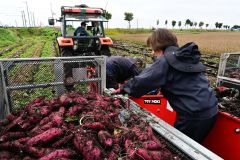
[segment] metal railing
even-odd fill
[[[76,90],[84,91],[85,90],[89,91],[89,84],[94,83],[97,88],[97,92],[102,93],[105,87],[106,79],[106,60],[105,56],[83,56],[79,57],[64,57],[42,58],[28,58],[6,59],[0,60],[0,119],[4,118],[7,114],[26,105],[29,102],[37,97],[42,96],[49,98],[53,98],[67,92],[66,85],[66,66],[70,66],[72,71],[75,71],[71,73],[73,81],[70,85]],[[94,68],[96,74],[89,76],[88,67]]]

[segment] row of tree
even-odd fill
[[[187,27],[190,27],[188,26],[193,27],[193,25],[196,29],[197,26],[202,29],[203,25],[204,27],[204,24],[207,29],[209,25],[208,23],[205,23],[201,21],[198,23],[199,22],[194,22],[189,19],[186,20],[184,25]],[[215,25],[215,27],[221,29],[222,27],[226,29],[228,29],[231,27],[228,25],[223,25],[223,23],[216,22]],[[178,25],[177,22],[174,20],[173,19],[171,23],[173,28],[176,26],[176,23],[180,29],[182,25],[182,21],[178,21]],[[168,20],[166,20],[165,23],[166,27],[168,23]],[[157,27],[159,23],[159,20],[157,20]]]
[[[205,24],[206,30],[209,26],[209,24],[208,23],[204,23],[203,21],[198,22],[194,22],[189,19],[187,19],[184,24],[184,26],[189,27],[196,27],[194,28],[199,27],[201,30],[204,26]],[[128,27],[130,30],[131,26],[131,21],[134,19],[133,14],[134,13],[129,12],[125,12],[124,15],[124,20],[128,21]],[[231,27],[228,25],[223,25],[223,23],[217,22],[215,23],[215,27],[221,29],[221,28],[228,29]],[[173,21],[172,19],[171,24],[173,28],[177,25],[180,29],[183,26],[182,21],[178,21],[178,22],[174,20]],[[104,17],[108,20],[110,20],[112,18],[112,14],[106,11],[105,10]],[[238,25],[235,25],[231,28],[240,28]],[[167,28],[168,22],[168,20],[165,20],[165,24]],[[157,27],[159,24],[159,18],[157,21]]]

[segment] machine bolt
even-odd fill
[[[239,134],[240,132],[240,128],[236,128],[235,131],[235,132]]]

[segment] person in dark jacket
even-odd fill
[[[127,58],[119,56],[110,56],[112,57],[107,57],[106,64],[106,88],[115,88],[115,89],[119,88],[119,84],[122,84],[127,80],[139,74],[143,65],[143,61],[142,63],[141,59]]]
[[[86,26],[86,23],[85,22],[81,22],[81,26],[76,29],[74,33],[74,36],[89,36],[89,33],[85,30]]]
[[[196,44],[192,42],[180,47],[178,47],[176,36],[166,29],[156,29],[148,39],[147,43],[152,48],[154,56],[157,57],[155,62],[150,67],[145,69],[137,76],[131,79],[125,84],[121,88],[120,92],[124,92],[134,97],[139,97],[146,94],[154,89],[161,88],[161,92],[168,100],[173,109],[177,112],[176,123],[175,121],[174,127],[199,143],[203,141],[213,125],[216,119],[218,110],[217,107],[217,99],[213,90],[209,87],[209,83],[205,75],[205,66],[200,62],[200,53]]]

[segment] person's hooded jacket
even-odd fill
[[[217,100],[213,91],[210,87],[205,75],[205,67],[200,62],[200,53],[198,50],[198,46],[193,43],[189,43],[180,48],[173,46],[167,47],[162,56],[158,57],[156,61],[148,68],[144,70],[138,75],[128,81],[129,82],[122,87],[123,91],[134,97],[139,97],[146,94],[151,91],[155,89],[160,88],[162,93],[168,100],[173,109],[180,115],[190,118],[195,119],[205,119],[210,118],[217,114]]]

